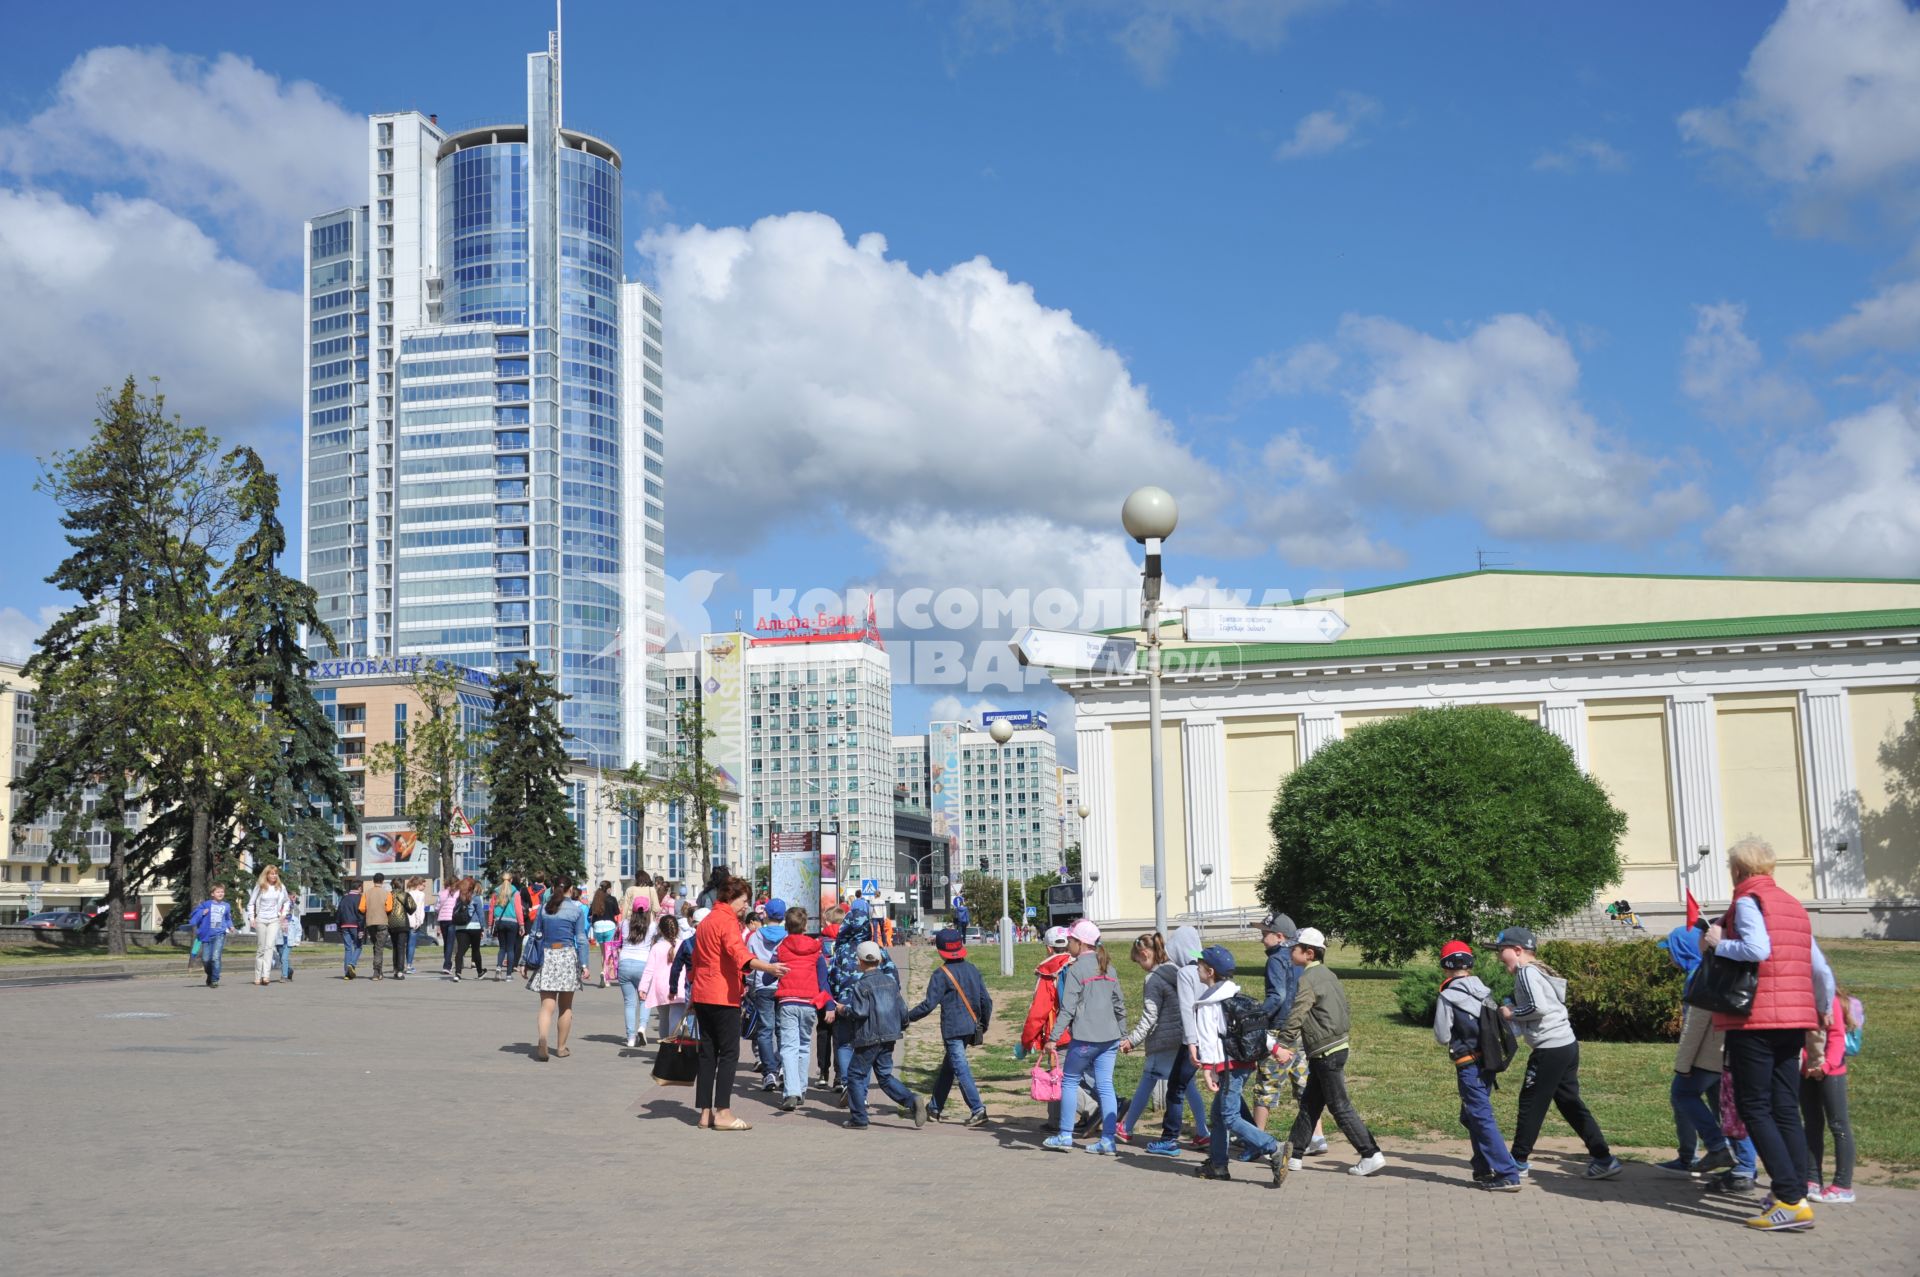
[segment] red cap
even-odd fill
[[[1443,962],[1450,957],[1459,956],[1472,956],[1473,952],[1470,946],[1464,942],[1457,940],[1450,940],[1441,948],[1440,957]]]

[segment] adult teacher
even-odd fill
[[[743,924],[750,908],[751,884],[745,879],[733,876],[709,885],[716,902],[695,931],[692,955],[691,1003],[700,1033],[695,1095],[699,1128],[726,1131],[746,1131],[752,1126],[731,1114],[730,1104],[739,1055],[744,974],[748,969],[784,977],[788,970],[785,964],[761,961],[751,954],[744,939]]]

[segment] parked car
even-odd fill
[[[94,924],[82,911],[70,909],[40,911],[23,919],[18,925],[36,929],[81,932],[91,929]]]

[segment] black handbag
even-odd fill
[[[1683,1000],[1689,1005],[1711,1012],[1734,1015],[1745,1015],[1750,1013],[1758,986],[1758,963],[1724,958],[1715,954],[1707,957],[1685,990]]]
[[[680,1038],[660,1042],[652,1072],[654,1080],[664,1085],[693,1085],[698,1069],[698,1043]]]

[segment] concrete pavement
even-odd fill
[[[536,999],[517,983],[447,983],[424,972],[406,983],[305,979],[260,990],[237,970],[215,991],[186,976],[0,991],[0,1074],[7,1082],[9,1152],[0,1183],[0,1261],[11,1272],[198,1274],[228,1266],[283,1276],[375,1270],[482,1273],[660,1271],[695,1274],[750,1271],[944,1273],[1052,1266],[1137,1272],[1455,1273],[1479,1265],[1488,1244],[1505,1248],[1518,1272],[1846,1272],[1908,1275],[1920,1270],[1920,1192],[1869,1188],[1855,1207],[1824,1207],[1811,1234],[1756,1236],[1735,1225],[1739,1212],[1641,1164],[1607,1184],[1581,1182],[1576,1159],[1537,1158],[1537,1186],[1515,1196],[1485,1195],[1464,1184],[1463,1146],[1389,1147],[1389,1169],[1366,1182],[1346,1177],[1344,1149],[1312,1162],[1279,1193],[1236,1164],[1245,1182],[1210,1184],[1188,1177],[1195,1161],[1042,1152],[1030,1109],[978,1132],[941,1124],[919,1131],[877,1108],[872,1130],[841,1130],[842,1113],[816,1100],[798,1114],[776,1114],[755,1091],[735,1106],[757,1129],[718,1137],[693,1129],[689,1089],[653,1085],[649,1052],[625,1052],[618,991],[589,989],[580,996],[571,1058],[539,1064],[530,1057]]]

